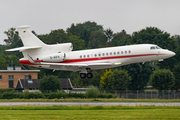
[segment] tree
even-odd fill
[[[115,69],[111,75],[109,76],[109,80],[111,84],[113,90],[127,90],[129,85],[131,82],[131,78],[127,72],[128,71]]]
[[[56,91],[61,89],[61,85],[59,80],[57,76],[49,75],[51,76],[44,76],[42,80],[40,81],[39,88],[41,91],[49,90]]]
[[[22,65],[19,63],[19,58],[15,56],[17,55],[14,55],[8,56],[4,54],[0,54],[0,69],[2,70],[6,70],[8,66],[13,66],[11,67],[20,66]]]
[[[89,98],[97,98],[99,94],[99,90],[95,87],[93,86],[89,86],[87,90],[86,91],[86,96]]]
[[[173,72],[175,79],[175,83],[173,87],[173,89],[177,90],[180,89],[180,63],[179,63],[174,67]]]
[[[173,73],[168,69],[159,69],[159,70],[152,72],[154,73],[150,76],[151,84],[151,85],[159,90],[171,90],[173,87],[175,83],[175,79]]]
[[[9,30],[4,32],[7,36],[9,38],[5,39],[4,38],[4,42],[6,43],[6,48],[11,49],[9,48],[13,48],[22,47],[23,46],[22,42],[17,31],[14,31],[17,29],[13,28],[9,28],[11,29],[7,29]],[[8,52],[8,54],[13,54],[20,58],[21,56],[22,58],[22,53],[21,53],[17,51],[15,52]]]
[[[130,44],[131,41],[130,40],[131,36],[125,33],[125,29],[124,31],[116,33],[112,36],[114,36],[111,42],[111,46],[117,46],[130,45],[131,43]]]
[[[8,65],[7,64],[6,55],[2,54],[0,54],[0,69],[2,70],[6,70]]]
[[[44,38],[44,42],[47,44],[52,44],[63,43],[67,43],[68,39],[66,32],[62,29],[57,29],[59,30],[52,30],[49,34],[44,36],[45,37],[40,36],[43,38]]]
[[[99,31],[103,32],[103,28],[102,25],[97,25],[97,23],[89,21],[86,22],[82,23],[79,23],[75,25],[74,22],[69,29],[68,27],[67,29],[67,33],[71,33],[72,34],[81,37],[79,38],[85,41],[86,48],[88,45],[89,41],[91,32]]]
[[[109,72],[107,69],[103,76],[101,76],[100,85],[102,89],[107,89],[105,90],[112,89],[111,84],[109,78],[109,76],[113,73],[110,68]]]
[[[152,68],[149,63],[141,64],[143,63],[135,63],[137,64],[132,64],[124,66],[121,67],[126,70],[127,70],[129,74],[132,78],[131,82],[129,86],[129,89],[132,90],[143,90],[144,88],[144,86],[146,86],[149,80],[150,76],[152,72],[151,68],[152,70]]]
[[[107,38],[107,42],[111,42],[113,38],[113,31],[109,28],[104,31],[104,32]]]
[[[22,45],[22,41],[21,44],[18,45],[19,46],[15,46],[17,45],[16,43],[22,40],[20,40],[17,30],[16,32],[15,30],[17,29],[13,28],[9,28],[11,29],[8,29],[8,31],[3,32],[7,35],[8,39],[4,39],[4,41],[8,47],[9,46],[11,49],[12,47],[18,47]],[[14,46],[14,44],[15,44],[15,45]]]
[[[88,45],[89,48],[94,48],[105,47],[107,43],[106,38],[106,36],[100,31],[94,31],[96,32],[91,32],[90,39]]]
[[[73,45],[73,50],[81,50],[85,49],[85,41],[79,38],[78,36],[74,35],[70,35],[68,39],[68,41],[72,43]]]

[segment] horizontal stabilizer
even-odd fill
[[[22,51],[32,49],[43,48],[40,46],[33,46],[31,47],[22,47],[10,49],[6,50],[7,51]]]

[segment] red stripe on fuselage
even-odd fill
[[[102,57],[91,58],[87,58],[73,59],[66,59],[66,60],[62,62],[57,62],[60,63],[69,63],[84,62],[92,61],[103,60],[115,59],[124,58],[128,58],[137,57],[148,56],[161,55],[165,55],[163,54],[143,54],[139,55],[131,55],[117,56]],[[18,61],[22,64],[31,65],[39,65],[41,64],[36,64],[32,63],[28,60],[20,60]],[[34,60],[37,62],[42,62],[39,60]]]

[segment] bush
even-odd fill
[[[67,93],[66,93],[62,91],[60,91],[56,92],[46,93],[44,95],[46,99],[52,99],[57,98],[58,99],[63,98],[67,98]]]
[[[99,90],[95,87],[94,86],[91,86],[86,90],[86,94],[87,98],[97,98],[99,94]]]
[[[71,93],[67,94],[68,96],[68,98],[85,98],[86,97],[85,94],[79,93]]]
[[[52,76],[44,76],[42,80],[40,82],[39,86],[39,90],[43,91],[46,90],[56,91],[61,89],[61,85],[59,80],[57,76],[56,76],[50,75]]]
[[[30,92],[29,95],[29,99],[34,98],[32,99],[45,98],[43,94],[38,92]]]
[[[8,88],[6,89],[0,89],[0,93],[9,92],[14,92],[15,91],[14,88]]]
[[[24,99],[29,99],[29,90],[27,89],[25,89],[23,95],[24,93]]]
[[[2,99],[13,99],[15,97],[14,92],[4,92],[2,95]]]

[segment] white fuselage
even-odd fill
[[[120,66],[129,64],[134,63],[144,62],[158,60],[163,60],[163,59],[171,57],[175,55],[175,53],[168,50],[162,49],[157,46],[158,45],[148,44],[141,44],[137,45],[131,45],[114,47],[104,48],[85,50],[64,52],[66,56],[64,61],[57,62],[55,63],[74,64],[79,64],[84,63],[82,64],[101,63],[112,63],[112,65],[94,65],[89,68],[93,70],[97,69],[108,68]],[[28,59],[26,58],[22,58],[24,59],[20,59],[20,63],[34,66],[35,67],[40,67],[44,68],[60,70],[77,71],[83,69],[80,67],[75,67],[57,66],[34,64],[30,63]],[[38,60],[42,60],[48,53],[49,52],[44,51],[44,53],[47,53],[46,55],[42,54],[36,54],[32,51],[34,53],[28,52],[29,55],[35,54],[32,56],[35,61],[38,57]],[[23,52],[24,56],[26,55],[26,52]],[[56,56],[52,56],[50,56],[55,58],[56,60]],[[45,61],[40,61],[43,62],[47,62]],[[54,46],[52,49],[55,48]]]

